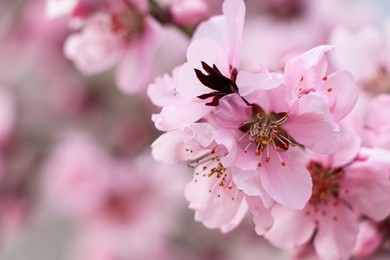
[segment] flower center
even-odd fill
[[[309,201],[312,204],[318,205],[320,203],[327,203],[329,196],[334,196],[332,197],[338,198],[340,188],[339,183],[344,174],[344,169],[340,167],[334,168],[325,167],[319,163],[311,161],[308,166],[308,169],[311,175],[313,184],[312,195]]]
[[[210,180],[209,193],[215,194],[219,198],[222,196],[230,196],[232,201],[238,196],[239,190],[234,184],[231,174],[231,170],[229,168],[225,168],[221,161],[220,157],[213,152],[207,154],[201,158],[194,162],[188,165],[191,168],[195,168],[195,175],[194,182],[198,182],[199,178],[209,178]]]
[[[288,150],[289,146],[295,146],[294,140],[281,127],[288,119],[288,113],[272,113],[268,115],[261,109],[256,109],[253,120],[245,124],[242,128],[240,129],[246,133],[237,141],[240,142],[243,140],[245,136],[249,135],[249,142],[245,148],[245,153],[253,145],[255,145],[255,154],[260,157],[258,166],[261,167],[262,154],[266,153],[265,161],[269,163],[271,159],[270,154],[270,147],[276,151],[277,156],[280,161],[282,166],[286,166],[286,163],[282,159],[280,153],[281,149]]]

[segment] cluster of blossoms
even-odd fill
[[[23,257],[33,259],[41,244],[44,252],[50,252],[40,230],[34,231],[45,207],[52,208],[67,218],[75,229],[57,232],[69,228],[60,219],[53,233],[72,239],[70,259],[91,260],[124,259],[237,259],[274,258],[271,252],[287,255],[294,259],[352,259],[386,254],[384,260],[390,257],[390,121],[387,110],[390,106],[390,33],[388,20],[379,24],[373,1],[329,0],[265,0],[261,1],[225,0],[0,0],[0,137],[0,258],[18,258],[8,255],[8,251],[24,252],[24,248],[14,247],[13,235],[18,231],[33,232],[31,246],[33,253]],[[67,257],[56,248],[53,257],[37,257],[52,259]],[[220,233],[198,228],[201,224]]]
[[[70,35],[65,43],[64,50],[66,57],[75,62],[76,67],[87,75],[100,73],[118,65],[116,72],[116,81],[119,88],[126,93],[132,93],[141,91],[149,80],[154,56],[162,41],[163,35],[162,23],[174,23],[180,26],[193,26],[206,16],[208,9],[203,0],[189,0],[165,1],[165,8],[152,1],[150,5],[147,0],[80,0],[70,1],[48,0],[47,5],[47,12],[49,17],[55,17],[66,14],[70,16],[69,20],[70,26],[77,30],[74,34]]]
[[[234,229],[249,210],[255,225],[256,234],[262,235],[276,246],[291,249],[312,243],[318,256],[324,259],[343,259],[351,256],[357,243],[359,224],[368,219],[378,221],[385,219],[390,213],[390,205],[387,201],[390,195],[390,163],[388,150],[378,147],[377,142],[383,144],[384,139],[376,133],[371,139],[368,128],[379,129],[376,124],[386,120],[369,117],[366,127],[357,126],[347,118],[358,100],[358,92],[353,75],[347,71],[333,71],[328,64],[327,54],[334,48],[326,45],[319,46],[287,61],[282,72],[270,72],[264,66],[258,71],[245,71],[240,68],[240,62],[245,6],[242,0],[228,0],[223,4],[223,15],[214,17],[198,26],[187,52],[187,62],[173,71],[172,75],[164,75],[149,86],[148,93],[154,104],[161,107],[161,113],[151,116],[156,128],[165,132],[152,145],[154,158],[159,161],[174,164],[185,161],[194,171],[194,177],[186,187],[186,197],[195,213],[195,218],[209,228],[220,228],[224,233]],[[382,128],[386,135],[388,128]]]

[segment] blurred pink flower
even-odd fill
[[[361,126],[359,126],[365,145],[372,147],[378,147],[390,150],[390,120],[388,114],[388,108],[390,108],[390,94],[381,94],[372,99],[368,105],[366,109],[364,118]]]
[[[209,12],[207,4],[204,0],[181,0],[175,1],[176,3],[172,6],[171,11],[174,21],[178,24],[185,26],[193,26],[197,24],[201,21],[207,16]]]
[[[358,97],[358,90],[353,75],[347,71],[339,71],[329,74],[328,67],[328,62],[326,54],[329,50],[334,49],[330,46],[319,46],[304,53],[297,57],[287,61],[284,72],[287,81],[291,88],[293,88],[297,95],[307,94],[310,93],[324,100],[327,104],[337,123],[338,122],[351,112],[357,101]]]
[[[16,101],[13,95],[10,90],[5,86],[0,84],[0,112],[1,110],[0,117],[0,147],[4,148],[11,140],[15,130],[17,113]]]
[[[131,2],[123,1],[111,1],[107,0],[105,6],[92,14],[85,21],[80,32],[72,34],[67,40],[65,44],[65,55],[70,59],[74,61],[76,66],[85,74],[90,75],[103,72],[118,64],[116,75],[116,80],[119,87],[124,93],[132,93],[140,91],[145,87],[149,79],[153,57],[162,40],[162,27],[145,9],[145,5],[146,1]]]
[[[273,244],[286,249],[291,249],[309,242],[314,235],[313,241],[315,250],[321,259],[342,259],[350,257],[356,244],[359,227],[359,213],[376,221],[382,220],[390,214],[390,206],[386,201],[390,195],[389,168],[389,163],[380,160],[381,156],[390,156],[388,152],[376,149],[360,148],[361,142],[351,126],[342,124],[339,149],[332,155],[323,155],[310,153],[310,161],[307,167],[311,174],[313,182],[313,191],[310,201],[302,211],[291,211],[276,205],[273,209],[274,224],[266,236]]]
[[[46,197],[49,203],[63,213],[82,220],[90,218],[94,214],[100,209],[102,201],[104,201],[110,188],[110,173],[112,170],[112,163],[108,155],[91,138],[84,134],[74,133],[63,139],[54,149],[52,153],[47,160],[44,170],[45,177],[44,182],[44,189]]]

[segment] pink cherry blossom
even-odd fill
[[[192,26],[196,25],[207,17],[210,13],[207,1],[201,0],[157,0],[157,4],[158,2],[162,8],[168,8],[172,17],[173,21],[177,24],[184,26]]]
[[[242,97],[232,94],[222,98],[215,112],[215,118],[218,125],[221,129],[228,129],[232,133],[216,136],[216,142],[225,144],[230,154],[223,160],[224,164],[252,171],[257,170],[257,174],[267,193],[276,201],[290,208],[295,209],[303,208],[311,193],[311,182],[309,174],[305,169],[304,165],[299,158],[300,148],[296,147],[296,141],[310,149],[321,152],[332,152],[336,147],[337,126],[325,104],[319,98],[309,95],[296,98],[287,86],[283,84],[283,78],[279,75],[256,74],[240,72],[237,78],[237,85]],[[254,183],[248,182],[245,188],[241,187],[244,191]],[[252,105],[247,106],[246,102]],[[232,143],[231,147],[227,143]]]
[[[47,160],[44,170],[45,174],[44,187],[48,202],[62,212],[78,219],[86,219],[97,212],[110,187],[110,177],[109,173],[112,168],[111,162],[108,154],[89,137],[84,134],[74,133],[65,138],[54,149],[51,155]]]
[[[343,67],[351,71],[355,76],[358,81],[360,88],[372,94],[387,93],[389,89],[388,87],[390,80],[389,74],[390,64],[387,58],[390,52],[390,24],[387,18],[379,26],[370,24],[356,30],[352,30],[344,26],[337,26],[332,32],[330,39],[330,43],[334,45],[337,49],[332,56],[332,61],[337,68]]]
[[[365,145],[373,147],[378,147],[390,150],[390,136],[389,132],[390,128],[390,121],[387,112],[386,108],[390,107],[390,94],[381,94],[372,99],[368,105],[366,109],[365,114],[360,126],[358,126],[365,144]]]
[[[350,257],[356,244],[359,227],[359,214],[370,218],[376,221],[383,219],[390,214],[390,207],[384,204],[390,194],[390,187],[388,162],[378,160],[378,152],[387,157],[389,155],[383,150],[360,148],[361,140],[354,131],[352,127],[343,126],[340,138],[341,142],[338,151],[331,155],[310,154],[310,161],[307,167],[312,177],[313,185],[313,191],[309,202],[302,211],[291,211],[278,205],[273,208],[272,213],[275,223],[265,237],[274,244],[285,249],[292,249],[313,240],[315,251],[321,259],[342,259]],[[349,153],[341,160],[337,159],[343,153]],[[293,221],[295,225],[289,225]]]
[[[319,46],[304,53],[297,57],[287,61],[284,72],[287,82],[295,91],[298,95],[307,94],[313,94],[323,99],[327,104],[336,121],[339,121],[351,112],[357,101],[358,95],[358,90],[353,75],[347,71],[338,71],[331,73],[328,70],[328,60],[325,54],[333,48],[330,46]]]
[[[222,160],[226,153],[226,149],[222,146],[217,145],[213,140],[213,134],[217,130],[210,125],[203,123],[198,123],[189,126],[180,132],[179,130],[166,133],[156,140],[152,145],[154,158],[167,163],[176,163],[184,160],[190,162],[189,166],[194,169],[194,175],[192,181],[187,184],[185,194],[191,209],[195,210],[195,220],[202,222],[207,228],[218,228],[225,233],[230,231],[239,225],[248,210],[248,206],[254,222],[256,226],[256,231],[260,236],[272,226],[272,218],[268,209],[273,205],[273,201],[265,192],[261,193],[257,191],[249,196],[241,191],[232,179],[233,173],[240,174],[241,170],[236,168],[227,168],[222,164]]]
[[[138,8],[138,4],[133,5],[125,1],[108,1],[106,7],[90,16],[86,21],[80,32],[70,35],[65,44],[65,55],[70,59],[74,61],[76,66],[85,74],[90,75],[103,72],[118,64],[116,78],[119,88],[126,93],[133,93],[142,90],[146,85],[149,79],[154,54],[161,42],[162,38],[162,29],[160,24],[149,15],[145,14],[145,10]]]

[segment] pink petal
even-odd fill
[[[268,115],[272,112],[278,113],[281,112],[287,112],[288,110],[289,104],[293,98],[291,90],[286,86],[282,85],[283,79],[280,75],[276,74],[256,73],[257,74],[246,72],[240,72],[237,77],[237,85],[239,89],[239,93],[250,103],[259,105]]]
[[[292,249],[296,247],[304,244],[309,241],[313,234],[315,229],[314,223],[308,219],[305,215],[305,211],[291,211],[287,209],[280,205],[275,205],[272,210],[272,215],[274,219],[273,225],[269,231],[265,234],[265,238],[275,245],[282,248],[287,249]]]
[[[152,143],[152,154],[155,160],[169,164],[176,164],[183,161],[191,161],[195,160],[204,155],[211,152],[212,149],[206,147],[202,147],[196,142],[191,134],[187,131],[183,131],[175,130],[163,134]]]
[[[232,168],[232,175],[235,185],[247,195],[253,197],[257,197],[261,198],[261,203],[265,208],[269,208],[274,205],[274,200],[267,194],[262,185],[260,177],[260,171],[244,171],[240,169]]]
[[[358,97],[358,89],[353,76],[350,72],[344,71],[339,71],[330,75],[322,87],[322,91],[328,95],[331,102],[330,105],[330,110],[334,117],[336,122],[340,121],[342,119],[351,112],[357,101]]]
[[[283,75],[276,73],[271,73],[267,71],[259,73],[255,73],[244,71],[240,71],[237,76],[237,83],[239,86],[240,93],[243,97],[259,89],[268,90],[276,88],[280,86],[284,81]]]
[[[72,11],[76,6],[78,2],[78,0],[46,0],[46,14],[48,18],[56,18],[60,16],[70,14]]]
[[[329,202],[326,211],[326,215],[321,219],[319,228],[314,240],[314,246],[316,251],[320,258],[325,259],[345,259],[349,258],[355,245],[358,232],[358,225],[357,218],[353,212],[343,204],[340,203],[333,207],[333,202]]]
[[[187,56],[188,62],[179,70],[177,80],[177,90],[179,94],[188,99],[198,99],[197,96],[208,93],[213,91],[213,90],[203,85],[199,80],[196,75],[194,70],[195,68],[203,71],[201,61],[205,62],[210,66],[216,65],[223,75],[230,77],[230,73],[229,66],[225,53],[220,46],[213,41],[209,39],[202,39],[193,42],[189,47],[187,52]]]
[[[227,40],[227,49],[229,64],[234,68],[238,68],[240,62],[242,43],[242,38],[246,8],[243,0],[231,0],[229,1],[225,1],[223,5],[223,12],[226,19],[227,37],[226,42]]]
[[[261,181],[265,190],[270,196],[274,200],[289,209],[293,210],[298,209],[302,209],[310,198],[312,191],[312,181],[309,173],[299,157],[301,155],[300,151],[294,154],[293,148],[297,150],[301,148],[294,148],[290,147],[288,151],[279,154],[286,165],[282,166],[274,149],[270,149],[270,155],[271,161],[263,163],[263,166],[259,168]]]
[[[220,99],[219,104],[215,110],[214,114],[217,122],[221,127],[229,129],[237,129],[243,125],[246,122],[252,118],[252,108],[246,104],[238,94],[230,94]]]
[[[340,125],[340,134],[338,140],[338,147],[336,151],[332,154],[330,160],[332,164],[328,166],[336,167],[343,166],[347,164],[353,160],[357,156],[362,143],[362,142],[351,123],[347,122],[348,121],[344,121]]]
[[[147,91],[148,96],[153,103],[157,106],[162,107],[167,106],[172,103],[177,99],[176,86],[175,76],[176,76],[179,69],[180,68],[176,68],[173,70],[173,74],[172,76],[167,74],[165,74],[159,77],[152,83],[148,86]]]
[[[248,204],[250,212],[252,216],[252,219],[255,224],[255,230],[258,235],[261,236],[270,229],[273,223],[273,220],[270,209],[265,208],[261,199],[257,197],[252,197],[248,196],[247,195],[246,200]]]
[[[341,187],[340,196],[350,204],[353,208],[375,220],[378,221],[382,220],[390,214],[390,203],[388,203],[390,195],[390,183],[388,179],[383,179],[375,173],[378,171],[385,171],[385,169],[380,169],[377,165],[375,168],[361,167],[360,169],[357,167],[350,167],[345,169],[345,176],[340,185]]]
[[[145,18],[145,31],[140,39],[136,39],[128,49],[117,70],[116,78],[120,89],[126,93],[135,93],[143,90],[149,80],[153,59],[156,51],[162,41],[162,34],[163,30],[160,24],[151,18]]]
[[[219,16],[214,16],[212,17],[208,20],[199,24],[196,29],[192,38],[193,43],[194,42],[198,40],[205,39],[210,39],[212,40],[218,45],[222,48],[225,49],[226,41],[225,34],[220,32],[225,32],[226,30],[226,21],[224,16],[222,15],[217,15]]]
[[[112,33],[110,27],[111,23],[110,16],[103,14],[95,15],[80,33],[70,35],[66,41],[64,47],[64,52],[66,57],[75,62],[76,67],[82,72],[87,75],[97,74],[110,68],[117,64],[123,56],[125,52],[125,47],[119,36]]]
[[[189,208],[196,210],[195,219],[201,222],[208,228],[221,228],[224,232],[228,232],[237,226],[247,211],[247,206],[242,192],[239,192],[235,186],[231,189],[214,184],[220,181],[212,176],[208,178],[208,172],[203,170],[202,169],[194,169],[199,174],[195,174],[194,178],[191,182],[187,184],[185,191],[185,196],[190,203]]]
[[[189,138],[189,134],[182,131],[177,130],[169,132],[163,134],[153,142],[151,146],[152,148],[152,154],[155,160],[166,163],[171,164],[175,164],[180,162],[186,158],[185,153],[185,145],[184,141]]]
[[[388,111],[383,108],[389,108],[390,106],[390,95],[388,94],[383,94],[376,96],[371,102],[367,110],[366,123],[368,127],[377,132],[382,131],[386,131],[388,132],[390,128],[390,118],[387,112]]]
[[[375,253],[383,243],[383,234],[379,231],[376,223],[366,220],[359,223],[359,232],[357,238],[357,242],[353,251],[353,255],[359,258],[369,257]]]
[[[322,45],[324,46],[319,46],[308,51],[295,58],[290,60],[286,63],[285,70],[285,76],[287,80],[291,87],[295,89],[299,87],[302,91],[311,89],[313,86],[317,86],[318,81],[322,80],[325,75],[326,77],[327,61],[325,53],[334,48],[330,46]]]
[[[191,146],[195,147],[197,146],[208,147],[214,142],[215,138],[215,134],[217,129],[215,127],[208,123],[195,123],[187,126],[183,129],[189,136],[188,140],[186,140],[186,143]]]
[[[303,95],[295,102],[291,108],[287,122],[283,124],[283,129],[287,131],[297,142],[318,153],[331,153],[335,151],[337,147],[337,141],[338,127],[324,102],[320,99],[312,95]]]
[[[165,107],[161,110],[160,114],[152,114],[152,120],[155,124],[156,128],[162,131],[168,131],[174,129],[178,129],[186,126],[192,123],[196,122],[207,114],[211,111],[212,107],[204,105],[203,103],[192,102],[184,100],[179,100],[172,104]]]
[[[254,148],[252,152],[244,152],[245,146],[243,142],[237,144],[237,140],[244,134],[240,131],[226,130],[219,130],[215,137],[215,142],[224,146],[228,150],[228,154],[225,157],[221,158],[222,161],[225,166],[234,167],[241,168],[239,169],[245,170],[252,171],[257,169],[258,165],[258,159],[255,155]]]

